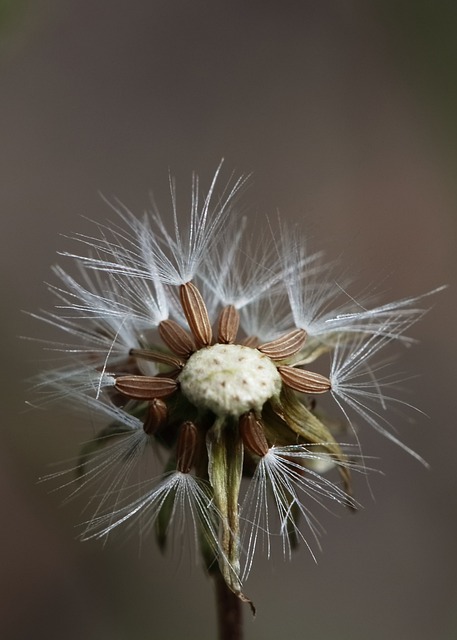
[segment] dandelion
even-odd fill
[[[103,422],[97,437],[82,447],[74,476],[69,472],[55,473],[74,494],[93,490],[89,503],[91,513],[81,537],[107,539],[118,527],[139,528],[142,536],[155,534],[162,549],[173,536],[181,540],[187,532],[217,584],[236,600],[252,603],[243,587],[259,551],[271,552],[273,538],[278,538],[287,557],[300,539],[314,557],[321,531],[313,507],[358,507],[352,493],[351,472],[367,472],[354,421],[367,424],[422,460],[393,434],[387,411],[395,398],[395,380],[384,373],[385,364],[375,361],[391,344],[412,342],[406,331],[423,315],[422,296],[376,306],[348,294],[352,282],[335,277],[337,266],[325,264],[321,253],[309,253],[298,230],[266,224],[264,233],[249,236],[247,220],[235,211],[243,179],[231,180],[218,195],[220,166],[206,194],[202,194],[199,179],[193,178],[190,214],[183,221],[173,181],[171,215],[165,217],[156,210],[139,220],[117,201],[113,206],[119,221],[112,225],[98,225],[98,235],[73,237],[85,251],[62,253],[77,264],[77,276],[57,267],[53,270],[61,285],[49,285],[57,300],[56,309],[35,315],[65,333],[66,340],[47,347],[63,354],[65,362],[42,376],[37,386],[48,402],[62,397],[72,410],[89,411]],[[325,413],[318,401],[321,396],[332,398],[340,420]],[[356,436],[352,444],[338,442],[343,433]],[[316,371],[317,359],[327,366],[328,376]],[[331,478],[334,469],[339,475],[339,482]]]

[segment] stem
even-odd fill
[[[243,636],[242,615],[242,602],[228,587],[219,570],[214,575],[216,595],[218,626],[218,636],[219,640],[242,640]]]

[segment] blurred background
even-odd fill
[[[376,464],[386,474],[372,477],[373,501],[362,479],[356,489],[365,507],[360,513],[323,518],[327,532],[317,566],[303,548],[286,564],[280,558],[257,564],[245,588],[259,610],[254,621],[246,610],[246,639],[383,640],[444,640],[457,638],[457,517],[455,335],[457,108],[457,6],[454,2],[398,1],[274,1],[80,0],[0,0],[0,176],[3,394],[0,463],[1,526],[0,531],[0,636],[5,639],[92,640],[215,638],[212,586],[199,569],[160,556],[153,541],[139,551],[136,539],[106,545],[76,542],[77,524],[84,520],[84,500],[60,507],[64,494],[36,480],[57,468],[51,464],[73,457],[87,434],[66,410],[28,410],[28,378],[39,371],[46,356],[38,344],[18,337],[60,338],[50,329],[21,312],[51,307],[52,301],[45,287],[57,251],[69,247],[62,235],[92,230],[86,217],[103,222],[113,216],[98,194],[114,195],[139,214],[149,207],[152,189],[158,202],[168,204],[168,170],[187,191],[194,168],[207,185],[222,156],[227,173],[253,174],[245,199],[252,212],[300,221],[313,246],[337,258],[366,285],[378,285],[385,301],[422,293],[442,284],[455,285],[430,300],[433,310],[411,331],[420,343],[403,354],[400,368],[412,374],[405,399],[420,406],[427,415],[416,414],[414,425],[403,418],[397,424],[401,437],[431,463],[430,472],[369,429],[361,434],[365,452],[380,457]]]

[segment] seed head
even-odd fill
[[[62,283],[50,289],[58,298],[57,310],[37,316],[62,330],[73,342],[54,346],[69,354],[67,365],[43,375],[37,387],[51,399],[63,397],[67,405],[86,414],[88,408],[105,422],[96,438],[81,450],[75,493],[96,483],[99,499],[94,516],[87,522],[83,538],[106,537],[120,525],[138,520],[144,534],[154,531],[162,549],[175,528],[179,536],[186,516],[209,571],[218,566],[229,588],[244,601],[243,582],[249,574],[258,545],[269,551],[271,536],[280,535],[287,553],[302,539],[313,554],[311,543],[321,532],[309,507],[329,501],[356,509],[352,491],[351,471],[367,472],[359,445],[340,445],[338,433],[349,439],[354,415],[422,460],[391,433],[387,410],[390,402],[397,399],[385,390],[396,382],[381,375],[374,359],[391,345],[411,340],[405,333],[424,313],[418,297],[372,307],[336,286],[320,254],[306,254],[300,232],[281,226],[267,241],[261,233],[248,238],[246,220],[236,217],[235,200],[243,179],[230,182],[223,197],[215,197],[219,169],[204,197],[195,177],[187,225],[179,219],[173,185],[172,231],[157,210],[140,221],[118,204],[115,208],[124,227],[100,227],[99,237],[76,236],[77,241],[90,248],[89,254],[64,253],[78,264],[80,280],[57,267],[55,273]],[[321,396],[334,398],[338,419],[326,414],[319,404]],[[138,483],[138,470],[146,456],[152,457],[156,472],[147,471]],[[314,368],[317,359],[327,368],[327,376]],[[339,472],[341,486],[331,478],[332,470]]]

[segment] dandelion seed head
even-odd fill
[[[112,225],[98,225],[98,235],[73,237],[85,251],[62,254],[79,265],[75,276],[58,266],[53,269],[59,284],[50,285],[57,307],[34,316],[59,329],[70,342],[52,342],[47,348],[60,351],[66,362],[43,374],[35,385],[46,403],[60,399],[83,416],[89,411],[107,424],[82,448],[74,471],[79,484],[65,472],[52,477],[62,477],[72,493],[94,490],[87,507],[92,509],[83,538],[106,537],[123,525],[129,530],[136,524],[143,536],[155,535],[162,550],[170,538],[182,539],[189,527],[194,545],[200,548],[207,568],[217,566],[229,588],[246,603],[243,584],[260,549],[270,554],[272,537],[278,537],[287,557],[300,540],[314,558],[322,530],[312,508],[357,507],[352,484],[352,472],[367,473],[358,422],[369,426],[422,461],[421,457],[397,439],[388,408],[401,402],[397,395],[398,379],[385,374],[385,361],[390,349],[399,343],[412,344],[409,331],[425,312],[421,295],[379,305],[351,293],[352,282],[336,262],[325,262],[323,253],[310,251],[300,233],[281,222],[277,228],[268,219],[255,235],[249,234],[246,216],[237,216],[237,198],[245,179],[232,179],[220,190],[221,165],[206,190],[193,177],[190,207],[182,209],[173,179],[171,183],[171,213],[155,211],[138,219],[119,201],[110,203],[118,218]],[[319,404],[322,394],[334,400],[335,417]],[[356,436],[353,447],[339,441],[342,433]],[[154,473],[141,460],[152,458]],[[328,376],[322,367],[330,359]]]

